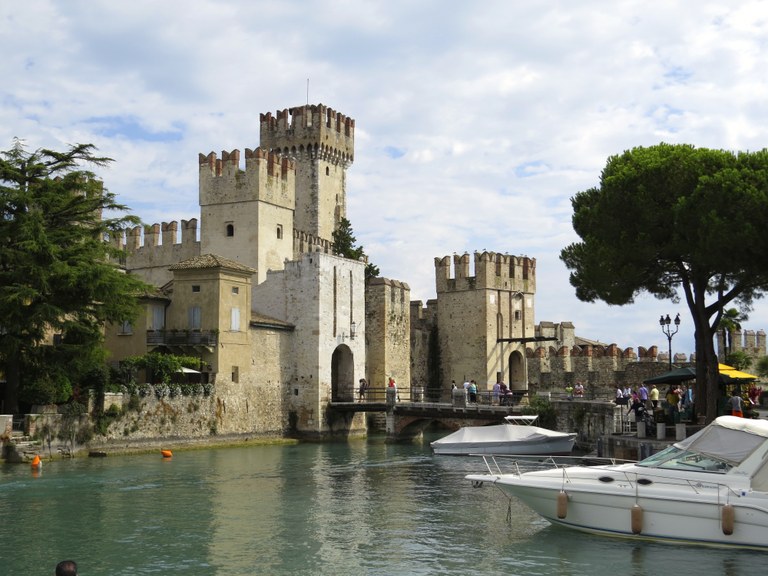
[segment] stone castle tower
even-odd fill
[[[535,339],[534,297],[536,288],[535,259],[522,256],[512,256],[489,252],[476,253],[474,255],[474,275],[470,269],[470,255],[435,258],[438,334],[441,357],[441,387],[445,388],[454,379],[458,384],[467,379],[474,379],[480,389],[486,389],[498,380],[506,382],[512,390],[527,390],[526,358],[526,343]],[[451,276],[451,263],[455,274]]]
[[[278,152],[284,157],[292,158],[296,164],[296,184],[294,226],[297,231],[321,240],[331,241],[332,234],[341,218],[346,216],[346,171],[354,160],[354,120],[323,105],[297,107],[277,112],[275,116],[270,113],[260,115],[260,145],[271,152]]]
[[[245,170],[240,169],[240,151],[224,152],[219,160],[214,152],[200,156],[200,186],[201,228],[206,232],[201,239],[201,252],[219,254],[257,269],[255,285],[265,280],[268,270],[282,270],[285,261],[297,259],[303,253],[317,251],[330,252],[333,232],[341,218],[346,216],[346,170],[352,163],[354,155],[354,120],[323,105],[308,105],[260,115],[260,148],[245,151]]]
[[[324,434],[340,425],[326,416],[329,400],[352,400],[358,379],[366,376],[365,263],[332,255],[332,233],[346,213],[346,172],[354,157],[354,120],[319,103],[260,115],[260,148],[198,155],[200,226],[197,219],[136,227],[113,241],[125,251],[121,262],[127,270],[155,286],[162,299],[149,304],[139,330],[114,334],[110,342],[114,361],[153,348],[193,354],[209,367],[209,375],[216,388],[217,428],[222,431],[275,430],[289,425],[304,434]],[[365,424],[361,416],[340,423],[343,430],[358,429]],[[250,275],[246,284],[239,278]]]
[[[178,237],[179,223],[171,222],[133,228],[124,238],[115,238],[115,244],[126,250],[124,266],[155,286],[161,286],[173,278],[168,267],[184,259],[210,253],[229,258],[255,269],[254,286],[264,280],[268,270],[282,270],[286,260],[294,260],[308,252],[332,253],[332,235],[339,220],[346,215],[346,169],[351,166],[354,156],[354,120],[319,103],[260,115],[260,147],[253,150],[245,148],[243,170],[240,150],[199,155],[200,241],[197,218],[181,222],[181,242]]]
[[[200,250],[202,254],[217,254],[239,262],[256,270],[254,285],[264,281],[268,269],[282,269],[284,261],[293,258],[295,166],[290,159],[258,149],[245,149],[245,170],[240,169],[240,151],[222,152],[221,159],[214,153],[199,156],[199,197],[202,230]]]

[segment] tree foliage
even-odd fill
[[[649,147],[639,147],[609,158],[601,175],[599,187],[577,193],[572,199],[574,229],[582,240],[563,249],[560,257],[571,272],[570,280],[581,300],[591,302],[598,300],[614,305],[631,304],[639,293],[647,292],[660,299],[678,300],[682,295],[689,309],[695,329],[697,369],[696,409],[710,421],[716,416],[718,391],[717,359],[714,348],[714,336],[725,310],[734,303],[745,313],[768,286],[768,236],[763,232],[768,216],[768,151],[740,153],[664,143]]]
[[[719,325],[719,329],[723,331],[725,338],[725,355],[726,357],[730,355],[733,349],[732,337],[734,331],[741,331],[741,322],[748,320],[748,315],[743,313],[735,308],[727,308],[723,313]]]
[[[747,371],[751,366],[754,360],[744,350],[737,350],[730,353],[726,356],[725,363],[726,364],[740,371]]]
[[[356,246],[356,239],[353,233],[351,224],[347,218],[341,218],[338,225],[333,233],[333,250],[335,254],[354,260],[358,260],[366,256],[362,246]],[[366,280],[374,277],[378,277],[380,273],[379,268],[371,263],[366,263],[365,276]]]
[[[7,381],[4,400],[4,411],[17,412],[19,398],[28,402],[59,402],[67,399],[73,389],[82,384],[85,375],[104,362],[103,331],[105,322],[120,322],[134,319],[138,312],[138,296],[146,287],[140,280],[124,273],[115,264],[119,255],[106,238],[138,223],[134,216],[104,217],[107,212],[125,213],[126,207],[120,204],[83,165],[105,166],[111,159],[95,156],[93,145],[76,144],[63,152],[44,149],[28,152],[21,141],[16,140],[10,150],[0,152],[0,325],[0,359]],[[53,334],[57,336],[54,345],[50,345]]]
[[[184,367],[197,370],[201,367],[201,360],[193,356],[166,354],[155,352],[150,352],[144,355],[131,357],[121,361],[120,366],[121,372],[130,380],[135,378],[137,370],[145,370],[148,380],[154,383],[170,384],[174,377],[178,375]],[[123,382],[127,384],[132,382]]]

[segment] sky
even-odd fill
[[[537,258],[536,321],[573,322],[579,336],[622,347],[668,349],[669,341],[659,328],[659,315],[680,313],[682,323],[672,342],[673,354],[694,351],[692,323],[686,305],[640,295],[634,304],[620,307],[578,301],[559,251],[579,239],[571,225],[571,197],[596,185],[608,158],[631,148],[667,142],[730,150],[761,150],[768,140],[768,2],[713,1],[482,0],[322,0],[180,0],[115,2],[106,0],[2,0],[0,10],[0,150],[8,150],[19,137],[30,150],[90,142],[115,162],[97,172],[109,190],[147,224],[198,217],[198,154],[259,146],[259,114],[306,104],[323,104],[355,119],[355,157],[347,179],[347,213],[358,243],[384,276],[408,283],[413,301],[435,298],[434,257],[486,250]],[[745,330],[768,330],[768,304],[760,302],[742,325]]]

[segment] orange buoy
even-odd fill
[[[631,527],[632,533],[636,534],[640,534],[642,530],[643,518],[643,509],[636,503],[631,509]]]
[[[172,451],[170,450],[161,450],[161,454],[163,458],[171,458],[172,456]]]
[[[722,531],[724,535],[732,535],[734,530],[735,516],[735,510],[732,504],[727,504],[722,507],[721,514],[721,523]]]
[[[42,467],[42,462],[39,456],[40,455],[35,455],[31,463],[31,466],[33,469],[37,469]]]
[[[565,491],[561,490],[557,497],[557,519],[565,519],[567,515],[567,511],[568,497]]]

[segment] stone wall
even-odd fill
[[[367,376],[370,386],[378,388],[386,386],[389,377],[393,377],[401,389],[412,385],[410,346],[411,332],[410,290],[408,285],[398,281],[385,278],[373,278],[367,283],[365,304],[366,324],[366,368]]]
[[[551,401],[557,413],[558,424],[557,429],[561,431],[577,433],[577,445],[588,447],[594,446],[602,435],[609,435],[621,431],[621,407],[612,402],[599,401],[559,399],[553,398]]]
[[[106,448],[135,449],[150,445],[182,443],[193,441],[208,441],[215,442],[217,437],[249,436],[268,437],[281,437],[286,433],[282,411],[278,408],[282,402],[282,391],[267,385],[234,386],[231,382],[216,387],[215,392],[209,396],[199,395],[158,398],[154,393],[132,400],[128,394],[123,397],[123,410],[109,424],[106,435],[95,434],[88,444],[88,449],[102,449]]]
[[[638,387],[643,380],[660,374],[668,370],[668,364],[656,361],[658,352],[655,346],[648,349],[640,348],[639,358],[633,348],[621,349],[614,344],[605,346],[594,345],[555,348],[551,347],[527,348],[529,391],[534,394],[543,392],[562,393],[566,387],[572,386],[579,380],[585,386],[587,398],[613,398],[616,385]]]

